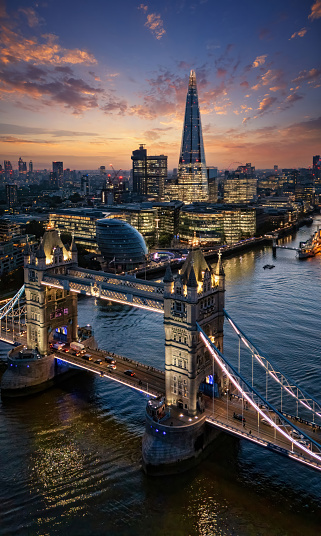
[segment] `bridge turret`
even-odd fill
[[[197,404],[199,385],[213,372],[213,365],[211,357],[200,339],[196,323],[200,324],[206,333],[222,348],[223,338],[224,276],[223,266],[218,267],[219,274],[214,276],[200,249],[193,249],[189,254],[180,272],[174,279],[174,283],[166,282],[167,290],[164,294],[165,357],[166,401],[168,405],[176,406],[187,411],[191,415],[195,415],[197,411]],[[220,378],[217,373],[216,380],[220,391]]]
[[[25,256],[25,274],[24,279],[25,285],[27,312],[26,320],[27,328],[27,345],[29,349],[37,348],[42,355],[47,354],[49,340],[54,335],[63,334],[66,342],[77,339],[77,294],[64,289],[62,284],[55,280],[52,284],[45,279],[49,274],[54,280],[55,274],[66,275],[67,269],[75,264],[76,252],[67,251],[57,231],[50,227],[44,234],[35,255],[29,254]]]
[[[214,279],[215,283],[220,289],[224,291],[225,289],[225,274],[222,262],[222,254],[220,249],[218,255],[218,260],[215,273]]]
[[[167,264],[166,270],[165,273],[163,280],[164,286],[164,292],[167,293],[172,293],[174,284],[174,280],[170,265],[171,264]]]
[[[46,267],[46,255],[43,246],[43,238],[41,238],[40,241],[40,243],[36,252],[35,257],[35,263],[39,270],[40,269],[45,269]]]
[[[71,254],[71,258],[72,262],[78,264],[78,250],[75,241],[74,236],[74,232],[72,235],[72,241],[70,249]]]

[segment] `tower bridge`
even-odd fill
[[[215,443],[215,438],[223,431],[321,471],[321,406],[315,398],[305,392],[292,380],[282,373],[272,361],[260,352],[224,309],[225,276],[220,256],[215,271],[208,266],[200,249],[193,249],[179,273],[174,277],[168,264],[163,283],[138,280],[132,276],[122,276],[78,268],[76,247],[73,240],[69,251],[65,247],[55,229],[48,229],[35,254],[28,250],[25,254],[25,283],[17,295],[0,309],[0,320],[14,324],[17,310],[23,311],[26,329],[26,350],[19,346],[11,351],[1,385],[1,396],[15,396],[40,390],[75,367],[97,374],[102,381],[114,381],[149,396],[146,412],[146,426],[142,444],[143,466],[146,472],[153,474],[177,472],[187,469],[199,461]],[[92,359],[88,362],[82,357],[51,349],[51,343],[57,333],[68,343],[78,340],[77,309],[78,293],[163,314],[165,334],[165,371],[158,370],[149,365],[117,356],[117,370],[110,369],[104,359],[107,352],[91,349]],[[223,324],[225,317],[235,332],[239,342],[238,367],[233,366],[223,354]],[[240,350],[242,343],[250,355],[251,379],[241,374]],[[125,373],[128,369],[135,371],[131,377]],[[26,304],[20,305],[24,294]]]

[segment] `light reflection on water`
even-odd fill
[[[176,536],[285,535],[318,534],[321,520],[321,478],[319,474],[285,459],[225,435],[220,436],[210,457],[197,468],[184,475],[157,479],[146,477],[140,469],[141,446],[146,398],[140,394],[83,373],[59,386],[33,398],[0,403],[0,502],[2,509],[0,534],[65,535],[131,535]],[[294,251],[278,250],[276,259],[272,260],[271,249],[265,248],[224,261],[226,276],[226,307],[232,317],[254,342],[304,387],[320,398],[320,291],[321,257],[298,262]],[[92,323],[99,346],[163,369],[164,363],[164,335],[161,315],[84,299],[79,300],[79,325]],[[237,342],[225,323],[225,353],[235,359]],[[312,228],[302,228],[294,239],[295,244],[309,236]],[[274,270],[263,270],[263,265],[274,262]],[[7,350],[2,344],[0,351],[3,356]]]

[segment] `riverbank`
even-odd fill
[[[237,243],[232,245],[219,245],[212,248],[202,248],[205,259],[209,261],[217,260],[219,251],[221,251],[222,257],[232,257],[244,252],[266,246],[272,246],[273,240],[295,234],[301,226],[309,225],[313,222],[313,218],[311,217],[306,217],[299,221],[274,231],[261,237],[244,239]],[[168,262],[156,264],[156,266],[143,268],[130,272],[130,274],[134,274],[139,278],[148,280],[164,276]],[[183,265],[186,259],[170,261],[170,265],[173,272],[177,272]]]

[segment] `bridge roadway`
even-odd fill
[[[55,351],[53,355],[62,360],[85,370],[98,374],[103,378],[110,379],[135,389],[146,394],[156,397],[165,395],[165,372],[155,368],[125,357],[112,354],[102,350],[86,348],[86,354],[91,354],[92,361],[85,360],[81,355],[77,356],[73,355],[69,352],[59,351]],[[106,357],[110,357],[116,360],[116,369],[109,368],[108,364],[105,360]],[[133,370],[134,376],[125,375],[125,370]],[[95,362],[99,359],[103,362],[100,364]]]
[[[293,444],[291,440],[287,439],[271,426],[261,422],[261,416],[258,420],[258,415],[251,406],[243,410],[243,415],[245,422],[238,420],[233,417],[234,413],[242,416],[242,399],[233,396],[231,400],[225,396],[219,399],[214,398],[214,415],[213,412],[213,400],[205,396],[205,409],[206,421],[210,424],[221,429],[230,434],[250,441],[279,453],[293,458],[300,462],[315,468],[321,470],[321,462],[319,462],[312,456],[304,452]],[[306,434],[310,436],[321,445],[321,430],[317,427],[313,430],[313,426],[304,423],[300,423],[294,418],[288,419]],[[266,413],[273,421],[275,418],[275,414],[271,411]],[[316,451],[316,447],[311,443],[309,448]],[[320,452],[316,452],[320,456]]]
[[[205,418],[208,423],[234,436],[247,440],[276,452],[293,458],[300,462],[321,470],[321,462],[319,463],[311,456],[301,450],[272,427],[262,422],[252,407],[243,408],[243,415],[245,419],[244,427],[242,422],[233,417],[234,413],[242,415],[242,399],[233,396],[227,400],[226,396],[214,399],[214,419],[213,415],[213,399],[204,395],[205,407],[204,413],[199,415]],[[165,375],[163,371],[124,357],[115,355],[99,350],[93,350],[88,348],[87,352],[92,356],[93,360],[89,362],[80,356],[76,356],[60,351],[54,352],[56,357],[83,369],[98,374],[104,379],[109,379],[135,389],[140,392],[156,397],[165,395]],[[305,433],[321,444],[321,430],[316,426],[314,433],[311,425],[300,423],[294,418],[288,419]],[[191,419],[180,410],[171,410],[171,419],[177,425],[185,426]],[[114,358],[116,362],[116,369],[110,369],[104,360],[106,356]],[[136,375],[131,377],[124,374],[125,370],[132,370]],[[275,414],[269,411],[268,416],[274,420]],[[103,360],[101,364],[94,362],[99,359]]]

